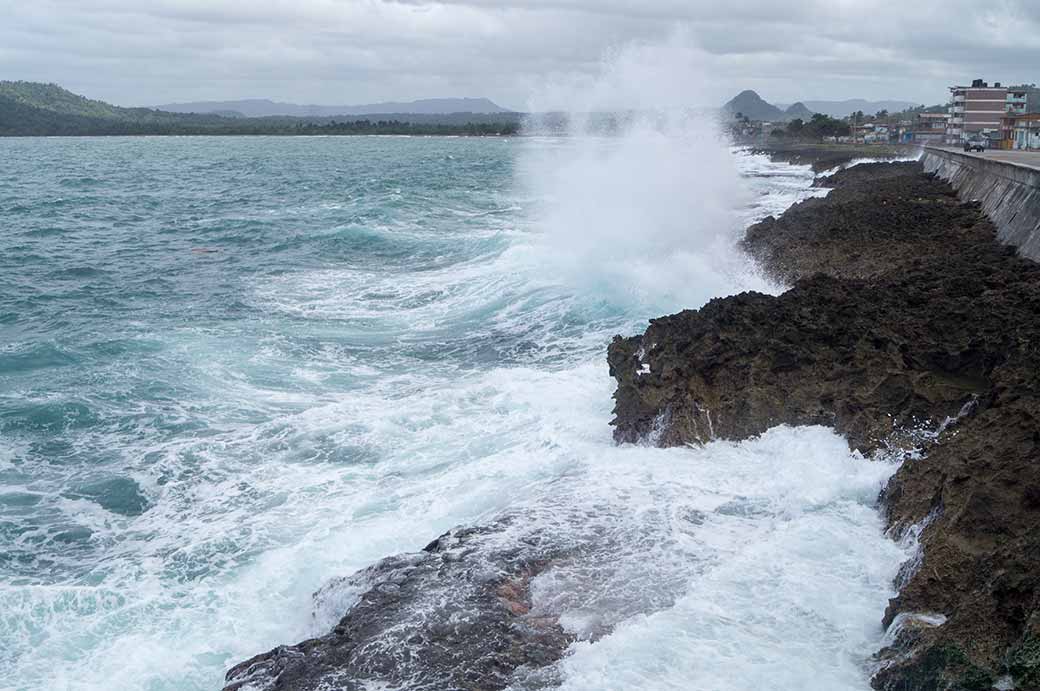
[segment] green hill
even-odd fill
[[[203,132],[225,126],[229,119],[213,115],[189,115],[169,113],[145,108],[123,108],[100,101],[88,99],[55,85],[21,81],[0,81],[0,135],[151,134],[173,133],[182,128],[189,132]]]
[[[519,127],[519,116],[515,114],[471,114],[444,116],[375,115],[361,119],[318,117],[270,117],[254,118],[215,114],[175,113],[146,108],[125,108],[86,98],[55,85],[21,81],[0,81],[0,136],[209,135],[288,135],[333,134],[504,135],[515,134]]]
[[[7,99],[28,107],[37,108],[61,114],[95,118],[121,119],[131,116],[130,109],[121,108],[96,100],[91,100],[73,93],[56,85],[21,81],[0,81],[0,97]]]

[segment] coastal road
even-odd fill
[[[978,158],[994,160],[1028,167],[1040,172],[1040,151],[1000,150],[989,150],[982,152],[965,152],[959,147],[927,147],[940,149]]]

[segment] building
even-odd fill
[[[850,132],[853,142],[858,143],[864,143],[868,141],[868,136],[872,142],[876,138],[874,130],[875,127],[873,123],[866,123],[862,124],[854,124],[850,126]]]
[[[1001,147],[1007,149],[1040,151],[1040,113],[1007,114],[1002,122],[1002,136]]]
[[[945,138],[951,114],[947,113],[933,113],[923,112],[918,114],[908,129],[909,136],[904,136],[902,141],[924,144],[942,144]]]
[[[1008,87],[1008,96],[1009,112],[1013,112],[1016,114],[1023,114],[1036,113],[1040,112],[1040,88],[1035,84],[1025,84],[1021,85]],[[1014,105],[1014,110],[1009,107]]]
[[[1029,112],[1028,103],[1029,91],[1028,87],[1023,86],[1019,87],[1009,87],[1006,96],[1006,112],[1013,115],[1020,115]]]
[[[890,129],[888,125],[879,123],[874,125],[873,131],[865,134],[863,138],[863,143],[888,143],[890,136]]]
[[[1018,104],[1018,95],[1009,96],[1009,90],[998,82],[992,86],[980,79],[975,79],[970,86],[951,86],[951,103],[949,109],[950,118],[946,130],[946,143],[957,144],[972,136],[982,135],[996,137],[1001,130],[1002,119],[1008,111],[1010,96],[1012,99],[1011,104],[1017,108]],[[1026,108],[1023,101],[1022,111]]]

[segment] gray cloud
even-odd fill
[[[1033,0],[1001,0],[984,4],[968,0],[809,0],[781,3],[770,0],[417,0],[40,0],[32,3],[0,0],[0,78],[54,81],[86,95],[128,105],[195,99],[257,97],[321,103],[342,103],[455,95],[487,96],[513,107],[524,107],[530,94],[561,75],[593,74],[604,52],[627,41],[656,41],[680,28],[701,50],[696,91],[687,95],[691,105],[715,105],[742,88],[753,88],[774,101],[820,98],[902,98],[929,103],[944,100],[946,85],[979,77],[1010,82],[1040,80],[1040,4]]]

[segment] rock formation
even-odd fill
[[[532,539],[519,545],[499,544],[495,539],[511,518],[502,524],[447,532],[420,552],[391,557],[325,588],[359,593],[335,629],[323,636],[290,646],[281,646],[236,665],[227,673],[225,691],[266,690],[316,691],[332,688],[342,691],[362,691],[373,688],[397,688],[407,681],[410,689],[506,689],[518,672],[534,674],[563,656],[573,638],[564,632],[555,619],[532,614],[528,583],[558,555],[558,546]]]
[[[871,159],[885,157],[896,158],[910,156],[919,149],[901,145],[891,145],[883,146],[873,145],[823,144],[801,140],[792,141],[774,141],[764,147],[750,142],[748,149],[751,153],[768,155],[774,162],[784,162],[796,165],[808,165],[816,173],[821,173],[847,164],[856,159]]]
[[[668,446],[753,436],[777,424],[826,424],[846,435],[851,446],[866,453],[903,451],[907,458],[883,495],[883,506],[894,536],[918,530],[922,554],[900,575],[900,592],[883,615],[892,643],[878,654],[874,687],[888,691],[1009,688],[1040,689],[1040,267],[997,244],[993,226],[974,203],[959,201],[949,185],[925,175],[917,163],[859,165],[825,180],[834,190],[825,198],[808,200],[749,229],[744,246],[767,270],[793,287],[778,297],[750,293],[714,300],[702,308],[655,319],[643,335],[616,339],[609,348],[610,371],[616,379],[615,439]]]

